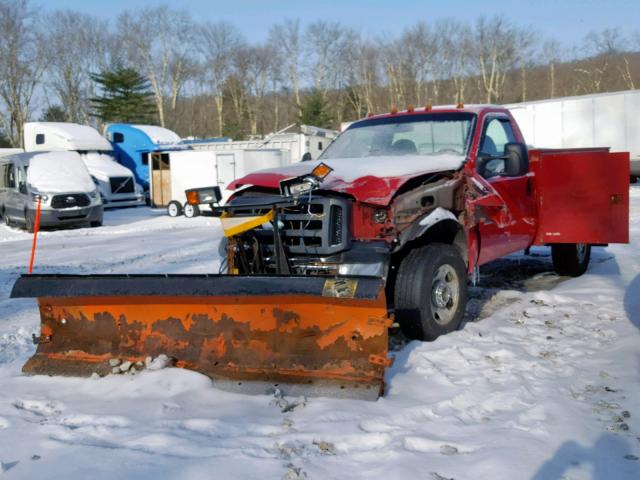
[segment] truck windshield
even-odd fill
[[[469,145],[469,139],[475,115],[470,113],[432,113],[390,117],[366,120],[355,123],[345,131],[325,150],[319,159],[348,158],[357,158],[375,156],[435,155],[444,154],[466,155]]]

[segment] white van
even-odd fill
[[[41,197],[41,208],[40,223],[41,227],[54,227],[87,224],[93,227],[101,226],[103,219],[103,207],[98,190],[94,184],[84,163],[79,154],[75,152],[32,152],[0,157],[0,214],[8,226],[18,225],[24,227],[30,232],[34,230],[37,202]]]
[[[132,172],[115,161],[111,144],[96,130],[89,126],[72,123],[50,122],[29,122],[24,125],[24,144],[26,152],[45,151],[74,151],[79,153],[101,195],[105,208],[116,207],[139,206],[146,204],[146,198],[142,187],[136,183]]]

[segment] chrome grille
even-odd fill
[[[85,194],[64,194],[60,195],[56,195],[52,197],[51,206],[54,208],[59,209],[77,207],[85,207],[89,205],[90,201],[89,197]]]

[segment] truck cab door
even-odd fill
[[[480,240],[478,264],[482,264],[511,253],[527,248],[533,241],[536,230],[535,202],[532,179],[529,172],[522,172],[516,176],[508,175],[506,171],[506,159],[497,157],[505,155],[505,145],[517,142],[513,126],[509,117],[502,114],[492,114],[485,118],[476,158],[483,157],[488,158],[482,171],[478,172],[495,192],[504,205],[491,207],[501,209],[501,217],[505,220],[498,222],[488,218],[480,222],[479,228]]]

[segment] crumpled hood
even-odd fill
[[[457,170],[463,165],[465,157],[461,155],[442,154],[438,155],[383,156],[360,158],[331,159],[301,162],[289,166],[257,171],[234,181],[227,187],[232,190],[245,185],[251,185],[277,189],[281,180],[310,173],[313,168],[321,162],[325,163],[334,169],[325,179],[321,186],[321,190],[348,193],[361,202],[379,205],[387,205],[400,186],[410,179],[420,175],[445,171]]]

